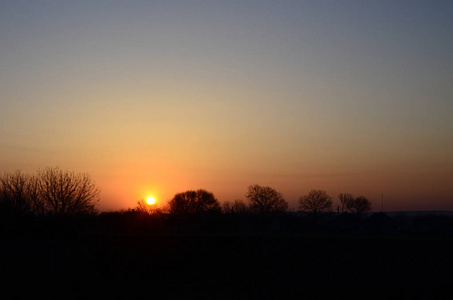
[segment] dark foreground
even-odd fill
[[[49,218],[33,219],[3,218],[0,228],[0,243],[1,299],[59,299],[76,298],[129,299],[133,298],[160,299],[316,299],[328,297],[332,299],[408,298],[453,299],[451,287],[453,268],[453,219],[440,217],[416,218],[389,218],[383,214],[376,214],[364,220],[358,220],[346,215],[326,217],[322,220],[291,216],[219,215],[184,218],[134,213],[117,214],[113,213],[87,218]]]
[[[1,251],[2,294],[10,298],[116,298],[129,298],[135,296],[160,299],[164,298],[257,299],[312,299],[326,296],[338,298],[451,298],[453,294],[451,288],[453,265],[452,255],[453,243],[451,239],[422,237],[351,237],[281,234],[208,235],[204,234],[179,235],[175,234],[160,235],[136,234],[61,235],[61,233],[38,234],[23,233],[2,236]]]

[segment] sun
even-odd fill
[[[156,201],[154,197],[149,197],[146,199],[146,203],[149,205],[154,205]]]

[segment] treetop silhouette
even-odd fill
[[[288,208],[288,203],[284,199],[281,193],[270,187],[266,186],[254,185],[250,185],[247,192],[245,196],[250,202],[250,210],[254,212],[264,213],[275,212],[285,212]]]
[[[330,196],[323,190],[311,190],[308,194],[300,197],[299,202],[299,209],[305,211],[310,212],[316,215],[326,210],[331,209],[332,205],[332,200]]]
[[[25,174],[18,171],[11,173],[6,173],[0,177],[0,202],[3,210],[6,208],[28,214],[65,216],[91,214],[96,212],[96,205],[99,200],[100,190],[88,174],[64,171],[58,168],[46,168],[39,171],[36,176]]]
[[[199,213],[205,211],[213,211],[220,212],[221,210],[220,205],[218,201],[214,196],[214,194],[203,189],[195,190],[188,190],[188,191],[176,194],[168,203],[169,208],[168,210],[170,214],[177,215],[183,215],[194,214]]]

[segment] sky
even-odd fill
[[[270,186],[282,193],[292,209],[297,210],[297,199],[312,189],[322,189],[332,196],[336,208],[339,193],[363,194],[373,202],[373,210],[380,211],[383,199],[384,211],[405,210],[453,210],[453,1],[374,1],[369,0],[353,1],[168,1],[42,1],[0,0],[0,172],[19,170],[32,173],[47,167],[59,167],[66,170],[89,173],[101,190],[100,211],[133,208],[140,199],[153,195],[161,207],[178,192],[202,188],[214,193],[220,202],[243,199],[250,184]]]

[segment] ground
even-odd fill
[[[4,294],[16,298],[87,298],[109,297],[120,298],[135,296],[181,299],[190,296],[214,299],[316,299],[322,296],[364,298],[449,298],[453,296],[449,287],[453,261],[451,255],[453,248],[453,239],[441,237],[401,236],[350,236],[331,234],[258,233],[236,234],[151,234],[144,232],[75,232],[26,232],[2,235],[1,270],[6,277],[2,282]]]

